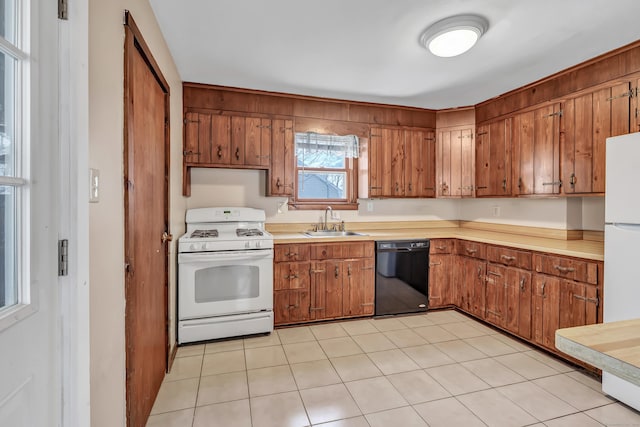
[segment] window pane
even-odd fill
[[[15,212],[16,206],[15,188],[6,186],[0,186],[0,281],[0,309],[17,303],[17,298],[16,255],[17,251],[16,244],[16,217]]]
[[[315,144],[308,145],[306,144],[296,144],[296,149],[297,163],[298,167],[328,168],[345,169],[345,157],[344,150],[328,149],[323,149]]]
[[[331,173],[321,172],[299,171],[298,176],[298,199],[346,199],[346,172],[337,172]]]
[[[13,176],[15,173],[15,127],[14,123],[15,105],[15,76],[16,60],[5,54],[0,54],[0,176]]]
[[[15,31],[15,0],[0,0],[0,36],[4,37],[8,41],[13,44],[17,43],[16,42]]]

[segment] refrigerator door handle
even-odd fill
[[[640,233],[640,224],[619,223],[612,223],[611,226],[615,228],[627,231],[636,232]]]

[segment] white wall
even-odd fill
[[[123,73],[124,38],[123,13],[126,8],[130,11],[170,87],[171,93],[171,168],[170,187],[171,195],[170,230],[177,238],[183,231],[183,214],[186,202],[181,198],[182,96],[181,80],[159,29],[147,0],[89,0],[89,167],[100,169],[101,187],[100,202],[90,206],[90,313],[91,355],[91,427],[116,427],[125,425],[125,400],[124,269],[123,144]],[[170,248],[170,287],[175,290],[175,239]],[[170,306],[173,320],[175,303],[172,299]]]
[[[604,223],[604,205],[603,198],[505,198],[483,199],[406,199],[360,200],[359,211],[341,211],[339,216],[347,222],[434,220],[463,220],[572,230],[577,229],[602,230]],[[265,196],[266,182],[266,175],[265,171],[249,170],[215,169],[196,169],[192,169],[192,196],[187,199],[187,208],[214,206],[247,206],[264,209],[267,215],[267,222],[273,223],[294,222],[317,222],[322,214],[318,211],[299,211],[287,209],[286,198]],[[494,207],[498,207],[500,212],[498,216],[493,216]],[[372,204],[373,212],[367,210],[368,204]],[[279,207],[282,213],[277,212]]]
[[[588,230],[604,231],[605,213],[605,201],[604,197],[586,197],[582,199],[582,213],[583,229]]]

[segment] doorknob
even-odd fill
[[[168,241],[172,241],[173,239],[173,235],[165,231],[162,235],[161,238],[162,243],[166,243]]]

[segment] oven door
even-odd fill
[[[202,253],[179,253],[178,306],[178,319],[183,320],[254,312],[273,309],[273,250],[252,250],[246,251],[212,252]]]

